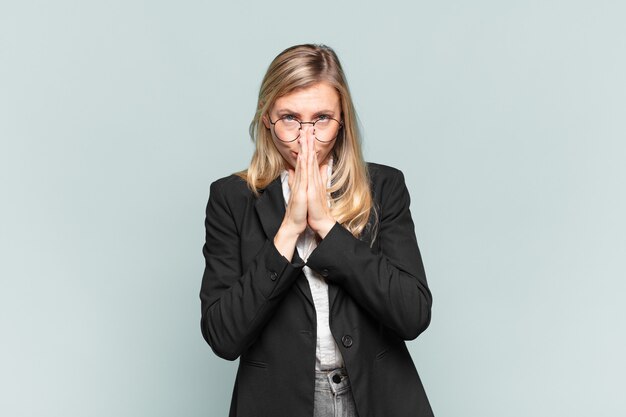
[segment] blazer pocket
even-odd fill
[[[383,359],[388,352],[389,352],[389,348],[387,348],[377,353],[376,358],[377,361]]]

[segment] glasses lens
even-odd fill
[[[324,118],[316,121],[314,126],[315,130],[315,138],[321,142],[329,142],[333,140],[337,137],[339,130],[341,126],[339,122],[333,119],[329,118]]]
[[[292,142],[299,137],[302,126],[299,120],[288,116],[278,119],[274,124],[274,132],[277,138],[284,142]],[[337,138],[341,125],[338,121],[331,118],[321,118],[314,122],[303,122],[309,124],[313,124],[314,134],[317,140],[321,142],[330,142]]]
[[[279,119],[275,124],[275,134],[280,141],[290,142],[298,138],[299,135],[300,125],[299,121],[293,118],[288,117]]]

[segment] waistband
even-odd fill
[[[345,368],[338,368],[338,369],[327,371],[316,371],[315,389],[321,391],[329,391],[336,395],[337,395],[350,390],[350,381],[347,372]]]

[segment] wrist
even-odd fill
[[[278,230],[273,240],[274,245],[280,254],[290,261],[292,260],[299,233],[296,228],[292,227],[287,223],[283,223]]]
[[[283,239],[296,241],[300,235],[304,230],[302,227],[288,221],[283,221],[280,226],[275,236],[279,236]]]
[[[314,231],[315,231],[323,240],[326,236],[334,226],[337,222],[333,219],[330,218],[321,222],[320,223]]]

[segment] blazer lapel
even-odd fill
[[[263,229],[268,239],[273,240],[281,224],[285,214],[285,203],[280,176],[274,180],[265,188],[255,204],[256,210]],[[314,306],[310,289],[307,279],[302,273],[296,281],[296,285],[313,307]],[[304,263],[295,249],[292,263]]]
[[[297,280],[295,284],[313,308],[315,308],[310,287],[308,280],[303,272]],[[297,250],[295,250],[293,260],[294,263],[304,263]]]
[[[267,186],[257,200],[255,206],[261,224],[266,235],[269,239],[273,239],[280,226],[285,214],[285,205],[280,178],[279,176]]]
[[[328,286],[329,306],[329,310],[331,310],[331,312],[336,299],[339,292],[339,287],[336,285],[329,284]]]

